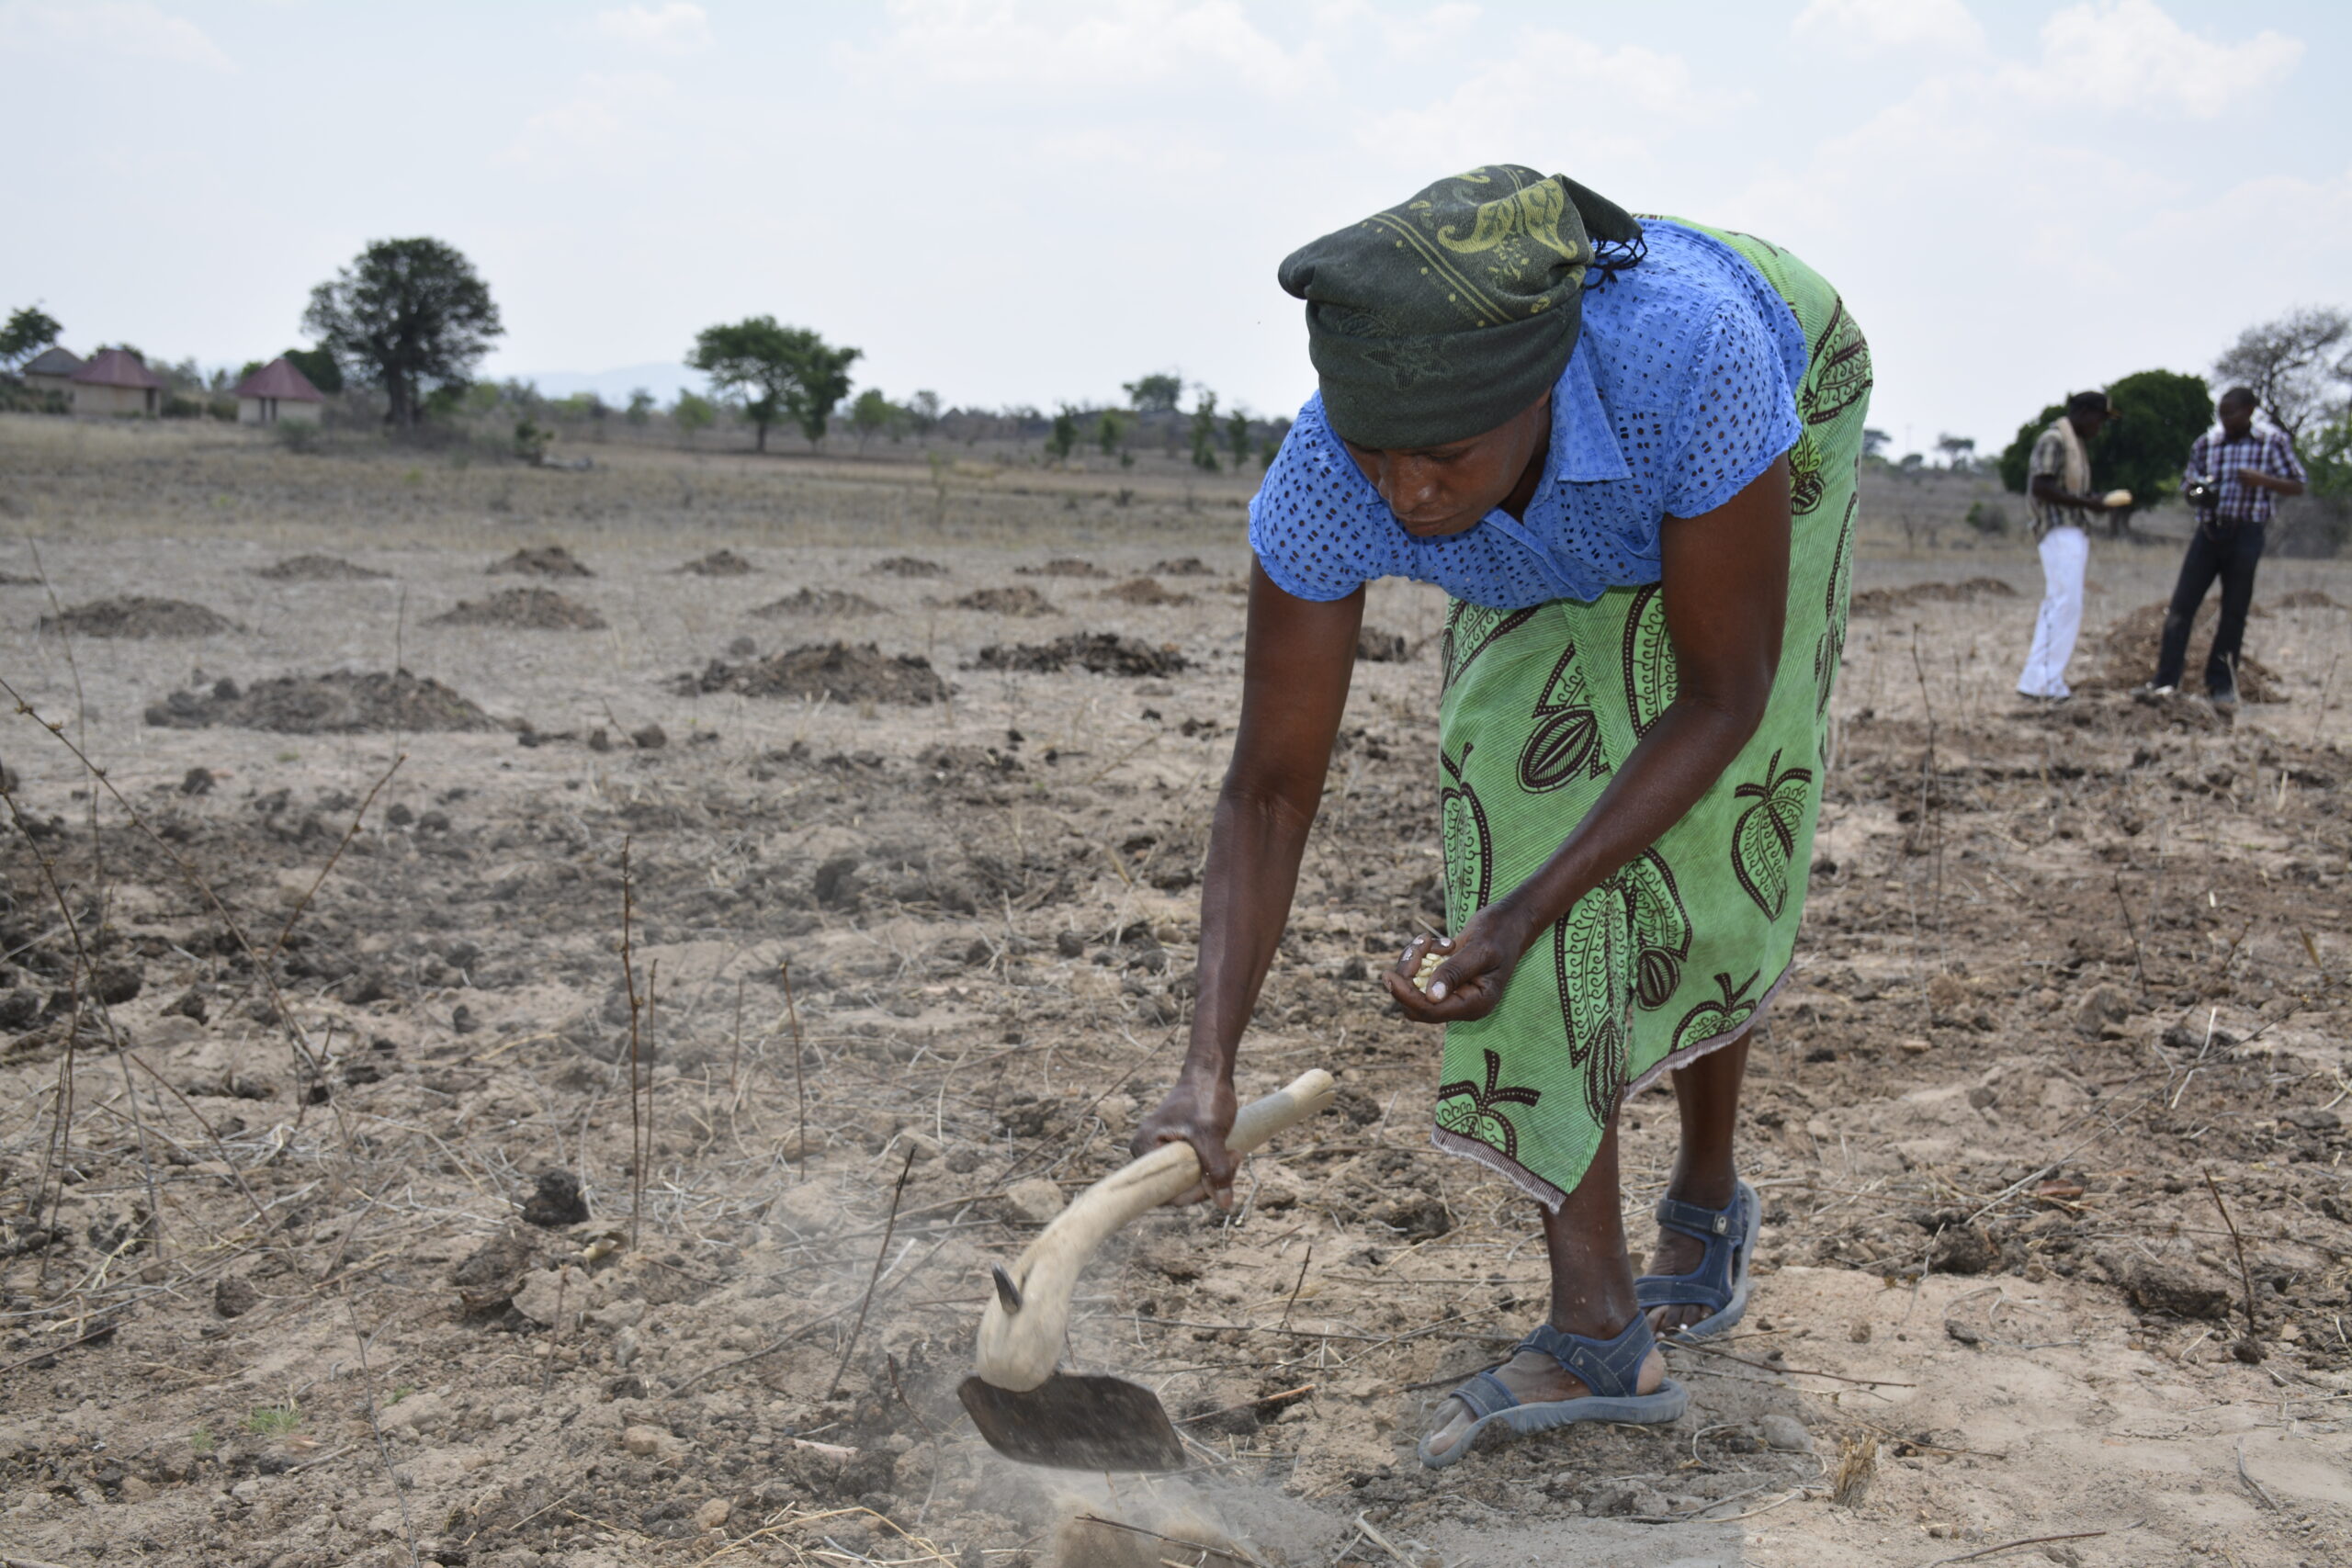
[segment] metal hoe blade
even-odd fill
[[[1001,1454],[1024,1463],[1081,1471],[1153,1472],[1179,1470],[1186,1465],[1185,1450],[1159,1398],[1147,1389],[1113,1376],[1057,1373],[1035,1389],[1021,1393],[996,1387],[974,1374],[959,1385],[959,1398],[984,1438]]]

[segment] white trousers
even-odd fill
[[[2046,583],[2030,653],[2018,681],[2019,693],[2031,697],[2060,698],[2072,694],[2064,675],[2078,637],[2084,604],[2084,581],[2088,551],[2087,538],[2081,528],[2069,525],[2051,528],[2039,547]]]

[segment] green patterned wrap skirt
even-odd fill
[[[1796,312],[1811,352],[1796,400],[1804,434],[1789,456],[1794,514],[1784,644],[1768,710],[1753,739],[1695,807],[1647,851],[1581,900],[1521,958],[1497,1009],[1484,1019],[1447,1026],[1435,1118],[1437,1145],[1488,1165],[1553,1208],[1580,1182],[1623,1097],[1745,1032],[1788,972],[1800,922],[1826,762],[1827,707],[1844,642],[1870,358],[1861,333],[1831,287],[1788,252],[1745,235],[1708,229],[1751,261]],[[1450,930],[1534,874],[1584,818],[1625,758],[1674,698],[1677,673],[1658,586],[1506,612],[1453,600],[1442,639],[1442,800]]]

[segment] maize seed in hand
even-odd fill
[[[1413,977],[1413,983],[1417,988],[1426,992],[1430,980],[1448,954],[1432,950],[1425,953]]]
[[[2107,505],[2112,508],[2119,508],[2132,505],[2133,499],[2132,492],[2127,489],[2116,489],[2106,493],[2104,500]]]

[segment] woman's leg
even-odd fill
[[[1734,1201],[1736,1180],[1732,1145],[1749,1047],[1747,1033],[1710,1052],[1671,1075],[1680,1119],[1680,1144],[1666,1195],[1710,1209],[1721,1209]],[[1657,1275],[1677,1275],[1697,1269],[1704,1258],[1704,1242],[1662,1226],[1646,1271]],[[1653,1309],[1652,1326],[1659,1334],[1703,1321],[1712,1310],[1695,1303]]]
[[[1633,1322],[1637,1310],[1620,1206],[1616,1125],[1613,1116],[1583,1179],[1557,1211],[1543,1213],[1552,1279],[1551,1325],[1565,1332],[1600,1339],[1612,1338]],[[1517,1354],[1495,1372],[1523,1404],[1578,1398],[1589,1391],[1550,1355],[1530,1350]],[[1442,1453],[1455,1446],[1473,1417],[1458,1401],[1449,1399],[1441,1405],[1430,1428],[1432,1450]],[[1654,1350],[1642,1368],[1635,1392],[1655,1393],[1666,1374],[1663,1355]]]

